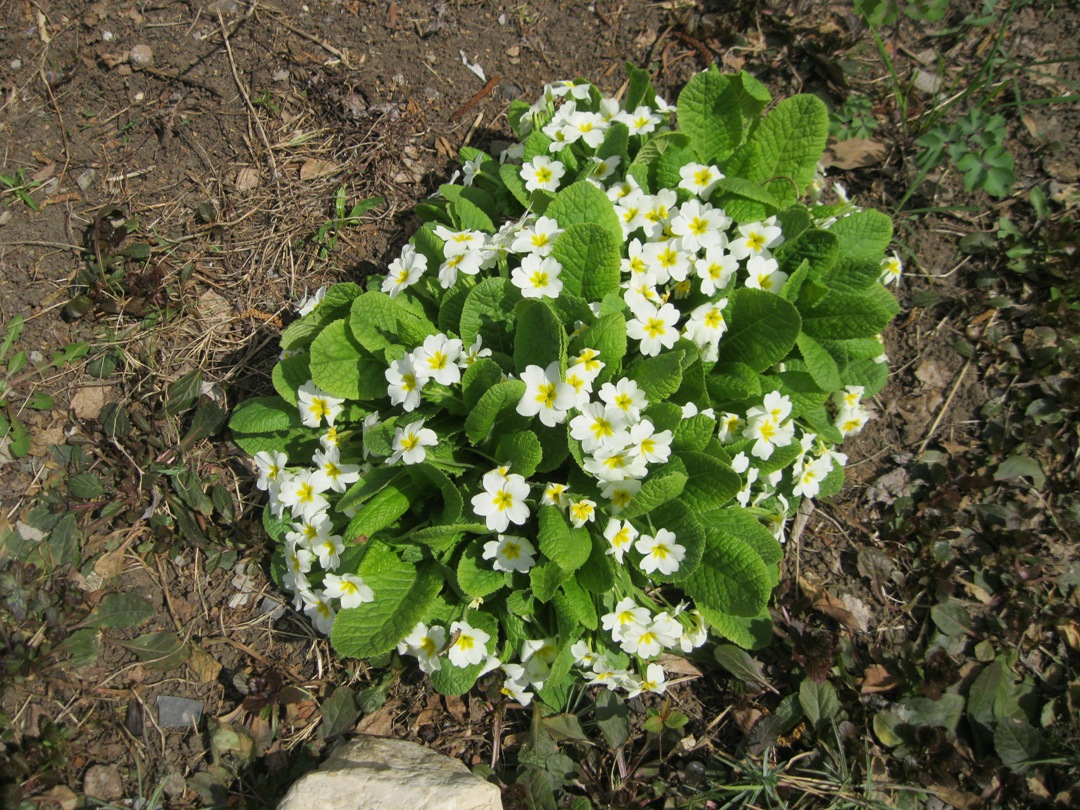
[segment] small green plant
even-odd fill
[[[917,164],[924,173],[931,171],[947,159],[963,174],[965,187],[970,191],[983,190],[995,197],[1007,196],[1015,182],[1014,159],[1005,146],[1006,133],[1004,116],[990,115],[977,108],[953,124],[939,124],[916,141],[923,151],[917,156]]]
[[[0,173],[0,185],[5,187],[1,193],[5,208],[9,202],[4,197],[10,194],[20,200],[33,211],[37,211],[41,208],[29,193],[41,184],[37,182],[28,181],[23,170],[19,169],[14,174]]]
[[[871,137],[878,127],[878,123],[873,113],[872,103],[869,97],[860,94],[850,96],[841,107],[837,108],[830,116],[829,134],[837,140],[860,139],[866,139]]]
[[[576,683],[611,686],[635,695],[666,690],[662,650],[693,651],[713,632],[749,648],[771,638],[767,599],[777,581],[784,525],[800,500],[838,492],[845,459],[833,449],[870,417],[862,399],[879,391],[888,376],[878,335],[899,308],[885,284],[896,279],[900,263],[884,256],[893,232],[888,216],[849,204],[807,207],[798,200],[813,180],[828,135],[828,111],[816,96],[795,96],[770,107],[770,93],[749,75],[707,71],[690,80],[674,108],[657,97],[646,72],[631,68],[628,97],[621,104],[585,81],[550,84],[536,104],[512,104],[508,116],[521,141],[498,159],[474,148],[463,150],[464,183],[446,185],[416,212],[425,221],[381,279],[333,285],[310,311],[286,329],[273,379],[277,395],[245,402],[230,419],[235,441],[255,457],[269,501],[263,524],[279,547],[274,575],[344,656],[369,659],[395,651],[415,657],[442,693],[463,694],[484,674],[499,667],[506,698],[562,707]]]
[[[326,259],[335,248],[342,233],[346,228],[359,225],[361,216],[368,211],[384,202],[383,198],[366,198],[354,204],[351,208],[347,208],[346,188],[342,185],[337,191],[334,198],[333,216],[322,225],[318,229],[309,239],[312,243],[318,246],[318,259]]]

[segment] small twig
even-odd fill
[[[940,425],[971,365],[974,357],[974,352],[967,360],[954,382],[948,395],[939,410],[934,420],[920,444],[916,454],[916,459],[920,459],[923,455],[934,434]]]
[[[355,66],[350,63],[346,52],[335,47],[307,32],[301,29],[294,27],[279,16],[271,14],[277,22],[292,33],[317,45],[340,60],[346,68],[353,69]]]
[[[273,152],[272,147],[246,89],[238,73],[227,30],[220,11],[216,11],[223,39],[234,80],[253,121],[256,129],[266,149],[271,171],[271,176],[275,183],[279,182],[279,177]]]
[[[471,110],[475,105],[487,95],[491,93],[501,79],[501,74],[494,74],[483,87],[450,116],[450,121],[454,121],[461,117]]]

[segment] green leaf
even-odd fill
[[[836,362],[820,343],[804,333],[798,336],[797,345],[809,372],[816,385],[824,391],[837,391],[842,388],[839,368]]]
[[[352,335],[344,318],[328,324],[313,342],[310,349],[310,364],[311,379],[320,388],[332,396],[347,399],[360,399],[361,369],[360,363],[362,348]],[[384,379],[380,379],[380,391],[384,396],[386,388]],[[381,372],[381,365],[374,364]]]
[[[605,740],[612,750],[617,750],[626,743],[630,735],[629,712],[623,699],[614,692],[607,690],[602,690],[595,695],[594,714]]]
[[[92,473],[83,473],[70,476],[67,480],[67,488],[70,495],[75,498],[86,501],[93,500],[101,496],[105,491],[104,486],[98,476]]]
[[[350,658],[372,658],[389,652],[423,619],[430,605],[442,588],[443,578],[433,567],[421,567],[402,561],[390,547],[373,539],[357,572],[375,593],[375,601],[339,611],[333,624],[331,641],[337,653]]]
[[[272,380],[275,390],[288,404],[296,406],[298,402],[297,390],[312,379],[309,364],[309,356],[307,352],[282,359],[274,367],[272,373]]]
[[[740,617],[724,611],[715,609],[703,604],[697,604],[697,608],[706,622],[716,634],[746,649],[756,650],[769,646],[773,639],[773,626],[768,610],[763,608],[755,617]]]
[[[563,582],[561,586],[562,591],[566,598],[567,604],[576,621],[587,629],[594,630],[598,629],[598,616],[595,603],[591,594],[580,584],[576,578],[572,577]],[[591,552],[591,539],[588,547]]]
[[[569,224],[557,237],[552,248],[552,255],[562,266],[560,277],[567,293],[591,300],[600,300],[606,295],[619,290],[622,240],[620,230],[618,238],[601,224],[590,222]]]
[[[749,141],[759,149],[759,159],[749,168],[748,179],[761,182],[770,181],[767,187],[782,205],[793,203],[814,179],[816,168],[824,151],[828,135],[828,111],[821,99],[811,95],[797,95],[781,101],[772,109],[754,132]]]
[[[848,292],[857,292],[873,285],[879,278],[881,274],[880,260],[873,260],[847,257],[840,260],[828,274],[825,280],[826,284],[833,289]]]
[[[774,294],[761,290],[742,288],[731,293],[725,317],[729,327],[719,344],[718,363],[742,363],[759,373],[784,359],[795,344],[800,330],[800,314],[793,305]]]
[[[575,579],[585,589],[596,594],[606,594],[614,586],[615,574],[610,555],[606,553],[608,546],[606,540],[590,532],[592,546],[588,559],[575,573]]]
[[[840,708],[839,701],[834,687],[827,681],[817,683],[807,676],[800,684],[798,699],[801,707],[807,718],[813,726],[817,726],[821,723],[835,718]]]
[[[631,519],[643,516],[659,506],[678,497],[683,491],[687,483],[688,477],[684,464],[676,457],[666,464],[650,471],[641,488],[633,497],[630,502],[623,510],[620,516],[625,519]]]
[[[840,218],[830,226],[829,231],[839,239],[839,258],[863,259],[879,263],[883,256],[892,238],[893,231],[892,220],[888,215],[874,209],[865,209]]]
[[[1022,770],[1019,766],[1028,761],[1035,760],[1039,755],[1042,745],[1040,732],[1025,720],[1010,717],[1002,719],[995,727],[993,737],[995,750],[1004,765],[1014,770]]]
[[[465,346],[471,346],[479,334],[481,338],[483,346],[504,354],[512,354],[513,348],[509,339],[514,332],[514,316],[516,304],[522,300],[520,290],[507,279],[499,278],[488,278],[473,287],[463,304],[460,321],[460,336]]]
[[[256,397],[247,401],[236,410],[228,424],[234,433],[253,434],[262,434],[280,432],[302,427],[298,409],[278,397]]]
[[[96,663],[100,646],[100,634],[96,628],[85,628],[72,633],[53,648],[53,653],[60,655],[68,655],[65,666],[77,668],[92,666]]]
[[[449,658],[443,658],[441,669],[431,674],[431,682],[439,693],[445,695],[460,695],[472,688],[485,662],[465,667],[458,667],[449,662]],[[498,624],[495,617],[485,611],[471,611],[466,613],[464,619],[473,627],[484,631],[491,637],[486,646],[489,653],[494,654],[498,649]]]
[[[728,465],[710,455],[698,452],[682,451],[675,454],[685,467],[688,478],[684,490],[683,501],[699,512],[708,512],[723,506],[733,499],[740,489],[742,484],[740,476]]]
[[[737,177],[726,177],[717,182],[714,194],[714,200],[717,193],[734,196],[760,203],[772,209],[778,208],[779,204],[775,197],[762,185]]]
[[[526,299],[518,303],[516,310],[516,331],[514,343],[514,368],[519,373],[524,372],[528,365],[536,365],[545,368],[552,362],[559,362],[561,370],[565,368],[567,339],[566,331],[554,310],[544,300]]]
[[[493,560],[483,559],[483,547],[488,538],[476,539],[467,545],[457,565],[457,581],[460,588],[470,597],[485,597],[499,590],[505,583],[504,573],[493,569]]]
[[[696,74],[686,85],[678,97],[677,112],[679,125],[688,136],[700,160],[704,162],[720,161],[730,155],[742,140],[743,126],[741,111],[737,103],[733,103],[738,91],[728,77],[720,74],[715,65],[708,70]]]
[[[503,418],[512,414],[516,416],[516,406],[526,392],[526,384],[519,380],[507,380],[493,386],[483,394],[467,417],[465,423],[466,435],[472,444],[480,444],[488,438],[497,422],[502,425],[501,429],[507,429],[508,425],[503,425]]]
[[[758,398],[762,395],[761,378],[755,370],[744,363],[734,362],[715,365],[707,378],[706,383],[710,399],[716,407],[745,400]]]
[[[487,390],[502,381],[503,375],[502,369],[492,360],[486,357],[476,359],[465,371],[462,377],[462,384],[463,398],[467,409],[471,410]]]
[[[408,511],[419,490],[410,480],[398,479],[389,484],[364,503],[351,519],[343,535],[346,539],[366,537],[370,538],[383,529],[393,524]]]
[[[545,211],[545,215],[556,219],[562,228],[567,229],[572,225],[581,224],[592,224],[604,229],[617,244],[622,245],[622,228],[612,203],[603,191],[589,183],[582,181],[571,185],[559,191]]]
[[[351,306],[348,323],[352,338],[365,349],[379,357],[384,357],[387,347],[403,342],[413,345],[420,344],[425,336],[437,333],[435,326],[417,312],[412,310],[404,297],[393,299],[380,291],[369,291],[356,298]]]
[[[509,433],[500,438],[494,457],[499,465],[509,465],[513,472],[529,478],[534,474],[542,459],[543,454],[541,444],[535,432],[526,430]]]
[[[880,333],[888,323],[899,311],[899,305],[891,293],[879,283],[858,293],[835,291],[829,293],[816,304],[799,307],[804,331],[816,340],[839,340],[872,337]]]
[[[529,207],[531,203],[530,195],[525,186],[525,182],[520,175],[521,166],[514,164],[502,164],[499,169],[500,178],[507,189],[518,202],[524,207]]]
[[[177,668],[190,657],[190,648],[175,632],[162,630],[146,633],[130,641],[118,640],[118,644],[134,654],[150,668],[161,671],[168,671]]]
[[[716,420],[704,414],[697,414],[689,419],[681,419],[674,433],[672,444],[672,449],[676,451],[684,450],[695,451],[703,451],[716,431],[717,425]]]
[[[650,403],[662,402],[678,390],[682,381],[682,360],[684,351],[676,349],[649,357],[639,357],[626,371],[627,377],[637,383]]]
[[[532,592],[536,599],[545,603],[550,601],[563,581],[571,576],[572,572],[564,569],[553,561],[547,560],[537,564],[530,569],[529,575]]]
[[[775,252],[775,256],[780,264],[780,269],[790,275],[794,275],[804,260],[808,262],[809,266],[806,272],[815,278],[822,278],[828,274],[838,260],[840,253],[839,239],[833,232],[819,229],[808,229],[793,239],[782,244]],[[787,300],[792,300],[787,294],[787,287],[792,283],[790,278],[785,285],[784,293]]]
[[[740,647],[729,644],[721,644],[716,647],[714,654],[717,663],[731,674],[745,683],[754,687],[769,687],[770,683],[764,675],[760,663],[751,657]]]
[[[138,627],[155,615],[156,610],[146,599],[133,592],[108,593],[81,624],[86,628],[107,628],[122,629]]]
[[[354,693],[348,686],[343,685],[337,687],[321,705],[320,710],[322,718],[318,733],[320,738],[326,740],[337,736],[350,730],[360,712]]]
[[[196,403],[201,392],[202,377],[200,371],[196,369],[185,374],[174,382],[167,386],[165,398],[165,413],[171,416],[175,416],[185,411]]]
[[[760,556],[748,545],[738,538],[705,525],[706,542],[701,564],[690,578],[683,582],[683,588],[699,605],[746,618],[759,616],[767,603],[771,587],[768,572]]]
[[[589,557],[591,550],[591,542],[585,529],[572,531],[563,513],[555,506],[541,505],[537,511],[538,519],[538,541],[541,553],[564,571],[569,573],[581,567]]]

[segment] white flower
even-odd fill
[[[402,249],[401,255],[389,265],[387,276],[382,285],[381,290],[388,294],[390,298],[394,298],[404,290],[418,281],[427,269],[427,258],[422,254],[418,253],[412,244],[406,244]]]
[[[752,406],[747,412],[747,420],[764,415],[770,416],[779,423],[785,420],[791,414],[792,404],[790,398],[777,391],[771,391],[764,396],[762,406]]]
[[[324,417],[328,425],[333,425],[335,419],[343,410],[344,399],[334,397],[320,388],[311,380],[299,387],[297,394],[299,411],[302,423],[308,427],[319,427]]]
[[[780,227],[775,224],[775,220],[771,218],[762,222],[749,223],[738,226],[738,237],[730,241],[729,250],[736,258],[741,259],[751,255],[769,256],[769,248],[778,246],[784,242]]]
[[[490,349],[482,348],[482,340],[480,335],[478,334],[472,346],[465,350],[464,349],[458,363],[467,369],[471,365],[478,359],[485,357],[490,357],[492,353]]]
[[[329,489],[341,493],[345,492],[348,484],[354,483],[360,479],[360,466],[353,464],[340,464],[339,450],[335,447],[329,450],[318,451],[314,454],[313,461],[316,470],[312,478],[312,483],[322,491]]]
[[[675,207],[678,198],[676,192],[670,189],[661,189],[658,193],[647,198],[648,207],[644,215],[644,220],[641,227],[649,239],[655,239],[660,238],[670,219],[670,210]]]
[[[499,534],[497,539],[489,541],[484,544],[483,558],[487,560],[494,560],[492,567],[497,571],[511,571],[528,572],[535,563],[534,555],[536,550],[527,539],[519,536]]]
[[[830,456],[826,455],[797,466],[793,469],[794,485],[791,493],[797,497],[813,498],[818,494],[821,482],[832,471],[832,460]]]
[[[336,614],[326,597],[312,592],[303,593],[306,605],[304,611],[313,622],[319,632],[327,635],[331,633],[333,623]]]
[[[445,260],[440,266],[438,275],[440,286],[447,290],[456,283],[459,273],[472,276],[477,274],[484,262],[484,254],[479,250],[470,250],[465,252],[447,256]]]
[[[717,209],[707,203],[703,204],[691,199],[679,207],[678,214],[672,218],[670,225],[671,232],[680,238],[684,249],[693,252],[702,249],[722,247],[726,242],[725,230],[731,225],[731,219],[721,209]]]
[[[626,597],[616,604],[612,612],[601,617],[603,629],[609,631],[615,641],[621,642],[630,628],[636,625],[647,626],[650,620],[650,615],[648,609],[637,605],[632,598]]]
[[[298,307],[298,316],[303,317],[311,313],[323,300],[328,288],[326,284],[318,288],[311,296],[306,296],[300,303]]]
[[[456,621],[451,624],[450,631],[453,641],[449,647],[448,656],[453,666],[462,667],[480,664],[486,657],[486,644],[490,639],[490,635],[481,629],[472,627],[467,621]]]
[[[696,273],[701,281],[701,292],[705,295],[710,297],[728,286],[738,267],[738,260],[721,247],[711,247],[706,250],[704,257],[696,260],[694,267]]]
[[[541,501],[542,505],[553,505],[561,508],[566,505],[564,499],[568,491],[567,485],[559,483],[549,483],[545,488]]]
[[[504,532],[511,522],[517,525],[525,524],[531,512],[525,500],[529,495],[529,486],[521,475],[513,474],[495,477],[489,474],[483,480],[484,492],[472,497],[471,501],[475,514],[485,518],[487,528],[492,531]]]
[[[746,268],[749,274],[745,286],[752,289],[760,289],[768,292],[779,293],[788,278],[788,274],[780,270],[778,262],[772,258],[759,255],[751,255],[747,262]]]
[[[325,535],[312,544],[312,550],[318,558],[322,568],[328,571],[335,570],[340,564],[340,555],[344,550],[343,538],[339,535]]]
[[[606,194],[611,202],[615,203],[619,200],[636,193],[642,193],[641,188],[636,179],[631,175],[627,175],[623,180],[610,186],[607,190]]]
[[[584,452],[592,453],[604,445],[624,447],[630,436],[622,437],[628,422],[626,414],[622,409],[597,402],[592,402],[580,408],[580,414],[570,421],[570,435],[581,442]]]
[[[722,415],[718,420],[718,432],[717,436],[720,441],[725,444],[733,443],[738,440],[740,434],[745,424],[743,419],[737,414],[728,412]]]
[[[751,449],[751,453],[754,457],[764,460],[768,460],[776,447],[787,446],[793,440],[794,432],[794,423],[790,421],[781,424],[772,414],[767,413],[758,416],[748,417],[747,422],[742,434],[746,438],[754,439],[755,443]]]
[[[375,597],[373,590],[365,584],[360,576],[353,574],[344,574],[340,576],[331,573],[326,575],[324,582],[324,592],[327,597],[340,599],[341,607],[345,609],[357,607],[362,603],[374,601]]]
[[[860,405],[853,408],[842,408],[837,415],[834,424],[840,431],[843,436],[845,437],[859,433],[872,416],[871,412]]]
[[[511,274],[511,282],[519,288],[524,298],[557,298],[563,289],[563,283],[559,277],[563,266],[555,259],[550,256],[543,257],[536,253],[530,253],[522,258],[521,265],[513,270]]]
[[[563,232],[556,220],[542,215],[535,222],[520,229],[510,246],[510,250],[516,253],[534,253],[540,256],[550,256],[556,237]]]
[[[577,356],[569,358],[568,368],[583,373],[590,381],[594,381],[606,364],[599,360],[600,353],[596,349],[585,347]]]
[[[642,259],[653,276],[660,285],[672,280],[679,281],[685,280],[691,266],[691,255],[684,247],[681,239],[667,239],[661,241],[649,242],[644,245],[642,251]]]
[[[478,252],[486,245],[486,236],[482,231],[470,230],[454,231],[443,225],[436,225],[433,233],[444,242],[443,249],[444,257],[448,258],[467,253]]]
[[[328,508],[329,504],[326,498],[321,495],[316,483],[311,480],[315,472],[311,470],[302,470],[288,477],[281,484],[278,497],[280,502],[291,509],[294,515],[310,521],[318,514]]]
[[[627,336],[639,340],[641,354],[647,356],[657,356],[662,349],[671,349],[679,338],[679,331],[675,328],[681,315],[672,303],[657,307],[647,302],[639,302],[632,310],[635,317],[626,322]]]
[[[397,645],[397,650],[400,655],[408,654],[417,657],[419,665],[422,671],[429,674],[442,668],[439,655],[446,643],[446,629],[440,626],[429,627],[421,622],[413,630],[410,634]]]
[[[883,285],[888,285],[898,281],[902,273],[902,263],[895,252],[892,256],[884,257],[881,261],[881,267],[882,271],[879,280]]]
[[[259,474],[257,485],[258,490],[267,491],[272,487],[276,487],[288,463],[286,454],[282,452],[260,451],[255,454],[254,458]]]
[[[401,405],[406,412],[410,412],[418,408],[421,400],[420,392],[429,378],[422,378],[418,375],[411,356],[407,355],[403,358],[393,361],[384,373],[385,378],[388,383],[388,395],[393,405]]]
[[[628,127],[631,135],[643,135],[652,133],[664,119],[647,106],[639,106],[632,112],[625,112],[614,115],[611,121],[622,123]]]
[[[421,346],[416,348],[411,354],[412,364],[419,382],[430,378],[443,385],[451,385],[461,382],[461,370],[457,363],[463,348],[461,339],[450,339],[446,334],[428,335]]]
[[[607,124],[598,113],[583,111],[576,111],[569,116],[567,126],[577,134],[577,138],[593,149],[597,148],[603,142]]]
[[[571,652],[574,656],[576,665],[585,668],[592,668],[594,664],[603,660],[603,656],[590,648],[588,642],[583,640],[579,640],[572,645]]]
[[[602,496],[610,501],[609,510],[611,514],[618,514],[626,507],[641,488],[642,482],[638,480],[628,478],[621,481],[606,481],[601,483],[600,490]]]
[[[516,701],[522,706],[529,706],[534,695],[528,690],[528,684],[522,680],[524,676],[524,668],[519,665],[511,664],[505,664],[501,666],[507,676],[500,691],[504,695]]]
[[[604,383],[599,392],[599,398],[608,406],[620,410],[625,414],[628,423],[637,423],[641,417],[641,411],[648,406],[648,401],[645,395],[636,382],[624,377],[613,383]]]
[[[665,644],[654,623],[648,625],[636,623],[629,626],[626,630],[623,637],[620,641],[620,645],[625,652],[632,655],[637,655],[643,658],[649,658],[658,655],[664,648]]]
[[[640,566],[645,573],[652,573],[657,570],[666,575],[674,574],[679,568],[681,563],[685,556],[685,547],[676,543],[676,534],[666,529],[659,529],[655,536],[649,535],[642,535],[635,545],[635,549],[644,556]]]
[[[629,522],[612,519],[608,523],[603,534],[611,546],[606,553],[613,555],[618,562],[622,563],[626,550],[631,546],[638,535],[637,531]]]
[[[561,162],[542,155],[537,155],[531,160],[524,163],[520,171],[520,176],[525,182],[526,191],[544,190],[553,192],[557,190],[561,179],[565,173],[565,168]]]
[[[517,404],[516,413],[528,417],[539,415],[540,420],[544,425],[551,427],[564,422],[568,411],[576,402],[576,393],[573,387],[562,381],[560,374],[558,361],[553,361],[546,369],[533,365],[528,365],[520,377],[526,385],[526,391]]]
[[[589,499],[581,499],[570,503],[568,512],[572,525],[578,529],[595,519],[595,511],[596,503]]]
[[[584,460],[585,470],[593,475],[602,482],[621,481],[630,478],[635,479],[644,478],[647,473],[647,468],[644,459],[624,448],[601,446],[591,457]]]
[[[568,368],[563,380],[565,383],[573,388],[575,395],[575,399],[573,407],[581,408],[589,403],[592,390],[592,384],[594,377],[590,375],[580,367],[576,368],[572,366]]]
[[[426,457],[426,447],[435,447],[438,443],[438,437],[434,431],[423,427],[424,418],[405,426],[396,428],[392,444],[393,454],[387,459],[387,464],[395,464],[401,461],[406,465],[418,464],[424,461]]]
[[[725,176],[714,166],[690,162],[680,169],[680,179],[679,187],[701,198],[707,198],[720,180]]]
[[[841,391],[835,392],[832,396],[832,402],[838,409],[849,408],[855,408],[859,406],[865,393],[865,387],[856,385],[848,385]]]
[[[656,432],[653,423],[646,419],[630,428],[630,436],[632,451],[637,453],[648,463],[665,463],[670,455],[670,446],[674,436],[670,430]]]
[[[641,678],[640,682],[633,687],[628,693],[628,698],[632,698],[644,692],[652,692],[658,694],[663,694],[666,690],[667,685],[665,672],[660,664],[651,663],[647,666],[645,674]]]

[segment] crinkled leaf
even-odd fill
[[[814,95],[797,95],[781,101],[772,109],[751,136],[751,142],[760,149],[757,159],[748,168],[747,178],[759,182],[770,181],[767,187],[781,204],[793,203],[813,180],[828,137],[828,112],[824,103]]]
[[[684,589],[697,603],[718,611],[748,618],[759,616],[766,605],[771,588],[770,579],[764,563],[759,555],[741,539],[705,525],[705,546],[701,564],[691,576],[682,583]]]
[[[565,369],[567,338],[566,332],[557,314],[546,301],[537,299],[525,299],[516,306],[516,330],[514,342],[514,368],[520,375],[530,364],[545,368],[552,362],[558,362],[561,369]]]
[[[584,181],[575,183],[559,191],[545,211],[546,216],[556,219],[561,227],[565,229],[577,224],[591,224],[601,227],[618,245],[622,244],[622,228],[612,203],[603,191],[589,183]]]
[[[542,459],[543,452],[541,444],[535,432],[528,430],[507,433],[500,439],[494,456],[499,465],[509,465],[513,472],[528,478],[534,474]]]
[[[483,547],[487,539],[483,538],[475,540],[467,545],[459,561],[456,569],[458,586],[470,597],[485,597],[499,590],[505,583],[504,573],[493,569],[494,560],[483,559]]]
[[[516,406],[526,391],[526,384],[519,380],[507,380],[493,386],[483,394],[467,417],[465,423],[467,438],[474,444],[479,444],[486,440],[496,424],[500,424],[500,429],[507,429],[511,426],[504,424],[503,419],[512,415],[516,416]]]
[[[479,334],[483,346],[505,354],[512,354],[513,348],[510,340],[514,332],[514,316],[516,304],[521,300],[520,290],[506,279],[496,277],[485,279],[476,285],[468,294],[463,305],[460,320],[460,336],[466,346],[471,346]]]
[[[604,296],[619,289],[622,245],[621,230],[617,238],[601,224],[589,222],[569,224],[556,239],[552,249],[552,255],[562,266],[560,277],[567,293],[584,297],[589,300],[601,300]]]
[[[562,512],[556,506],[542,505],[538,509],[538,541],[541,553],[548,559],[554,562],[566,572],[573,572],[582,566],[588,558],[591,551],[591,541],[586,530],[572,530]]]
[[[795,343],[800,331],[800,316],[794,306],[777,295],[761,290],[742,288],[731,294],[725,316],[729,329],[719,343],[718,363],[742,363],[759,372],[772,366],[784,359]]]

